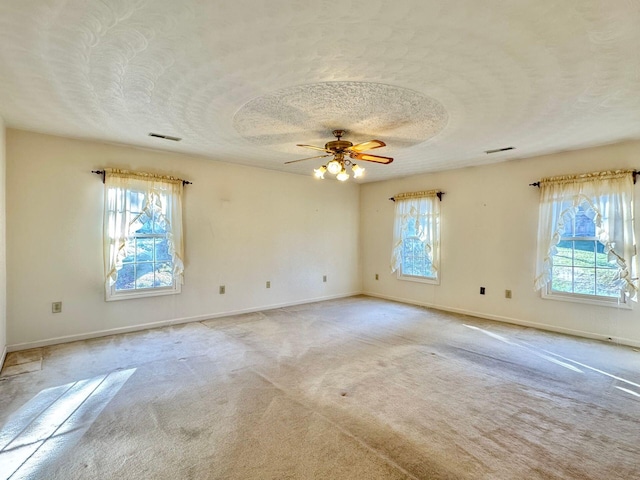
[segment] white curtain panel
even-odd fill
[[[439,238],[440,218],[439,201],[436,190],[432,191],[401,194],[395,196],[395,215],[393,237],[393,245],[391,259],[391,273],[398,271],[402,265],[402,254],[403,242],[408,230],[409,222],[414,222],[416,236],[424,243],[425,253],[432,264],[434,273],[439,271]]]
[[[143,193],[144,197],[142,212],[149,212],[154,203],[161,211],[169,211],[169,218],[164,219],[167,224],[169,253],[172,257],[174,278],[181,284],[183,280],[184,260],[182,209],[183,180],[140,172],[130,172],[123,170],[105,169],[105,204],[103,224],[104,266],[106,287],[108,289],[117,281],[117,272],[122,266],[122,261],[126,255],[125,249],[126,238],[138,228],[138,218],[133,216],[128,211],[127,201],[132,191]],[[166,201],[168,205],[161,205]]]
[[[536,268],[534,286],[536,290],[546,287],[551,280],[552,266],[552,258],[556,251],[556,247],[564,232],[565,225],[574,215],[581,204],[588,205],[586,213],[594,221],[597,240],[604,245],[609,261],[615,261],[618,267],[617,279],[620,287],[631,297],[635,297],[637,286],[633,278],[636,272],[635,261],[635,242],[633,226],[633,171],[623,171],[599,172],[581,175],[553,177],[541,180]]]

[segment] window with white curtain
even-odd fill
[[[146,173],[112,169],[105,169],[105,187],[103,235],[106,299],[111,300],[180,293],[183,279],[183,248],[182,205],[183,181],[172,177],[158,176]]]
[[[543,297],[608,305],[628,305],[628,300],[636,297],[637,288],[636,275],[636,250],[633,219],[633,171],[620,170],[579,175],[546,178],[540,181],[540,199],[535,288],[541,290]]]
[[[395,213],[393,243],[391,262],[391,272],[397,272],[399,279],[435,283],[439,282],[440,219],[438,191],[434,190],[425,192],[403,193],[395,196]]]

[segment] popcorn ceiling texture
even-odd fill
[[[50,0],[0,2],[0,114],[11,127],[61,135],[185,152],[220,160],[308,175],[309,163],[283,165],[302,154],[295,143],[321,143],[330,140],[335,121],[364,139],[377,138],[389,144],[384,153],[396,158],[392,165],[369,165],[364,182],[491,162],[636,138],[640,137],[640,8],[637,2],[584,0],[579,2],[476,0],[447,1],[401,0],[391,3],[380,0],[352,0],[314,2],[289,0],[216,2],[155,0]],[[302,97],[305,87],[311,85],[381,85],[364,93],[372,96],[350,96],[347,108],[334,104],[335,117],[327,114],[328,102]],[[415,105],[420,109],[434,101],[427,132],[416,133],[425,117],[408,108],[382,108],[392,103],[384,86],[414,93],[423,100]],[[290,105],[269,105],[279,116],[265,115],[261,130],[258,110],[250,121],[242,110],[256,106],[255,99],[274,100],[289,90],[305,100],[295,112]],[[172,143],[147,137],[149,131],[182,137],[182,143]],[[445,111],[449,117],[445,129],[427,141],[419,141],[431,136]],[[506,146],[518,147],[515,151],[488,156],[483,151]],[[366,111],[379,116],[367,119]]]
[[[304,138],[305,142],[322,146],[328,141],[336,139],[330,133],[336,129],[345,130],[344,139],[354,143],[364,142],[382,136],[396,147],[404,147],[416,145],[434,136],[445,127],[448,116],[440,103],[417,92],[389,85],[361,82],[328,82],[291,87],[255,99],[244,105],[234,116],[234,125],[239,134],[248,140],[259,145],[289,146],[300,142],[299,138]]]

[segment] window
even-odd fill
[[[635,248],[632,201],[633,185],[631,172],[616,171],[546,179],[541,182],[541,197],[536,280],[536,288],[541,289],[543,297],[609,305],[617,305],[635,297],[637,287],[633,279],[635,270]]]
[[[590,209],[586,201],[576,208],[566,213],[565,228],[553,254],[552,281],[549,288],[552,293],[568,294],[576,294],[617,299],[621,297],[621,289],[616,284],[616,278],[618,271],[616,261],[608,259],[604,245],[598,241],[595,232],[595,224],[587,213]]]
[[[391,264],[392,272],[396,271],[399,279],[435,283],[439,281],[438,269],[439,265],[439,238],[440,228],[438,191],[433,191],[397,195],[394,199],[396,203],[395,208],[394,241]]]
[[[111,300],[178,293],[181,289],[183,268],[182,225],[181,210],[182,180],[116,170],[107,170],[105,176],[105,206],[104,227],[106,291],[106,300]]]

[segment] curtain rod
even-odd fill
[[[106,171],[104,170],[92,170],[91,173],[97,174],[102,176],[102,183],[105,183],[105,179]],[[183,185],[188,185],[193,184],[193,182],[186,180],[182,180]]]
[[[636,184],[637,176],[638,175],[640,174],[640,170],[634,170],[633,172],[632,170],[633,179],[633,183]],[[540,181],[532,183],[530,183],[529,186],[538,187],[540,187]]]
[[[440,201],[442,201],[442,197],[445,193],[446,192],[438,191],[435,195],[437,196]],[[391,197],[388,199],[394,202],[396,201],[395,197]]]

